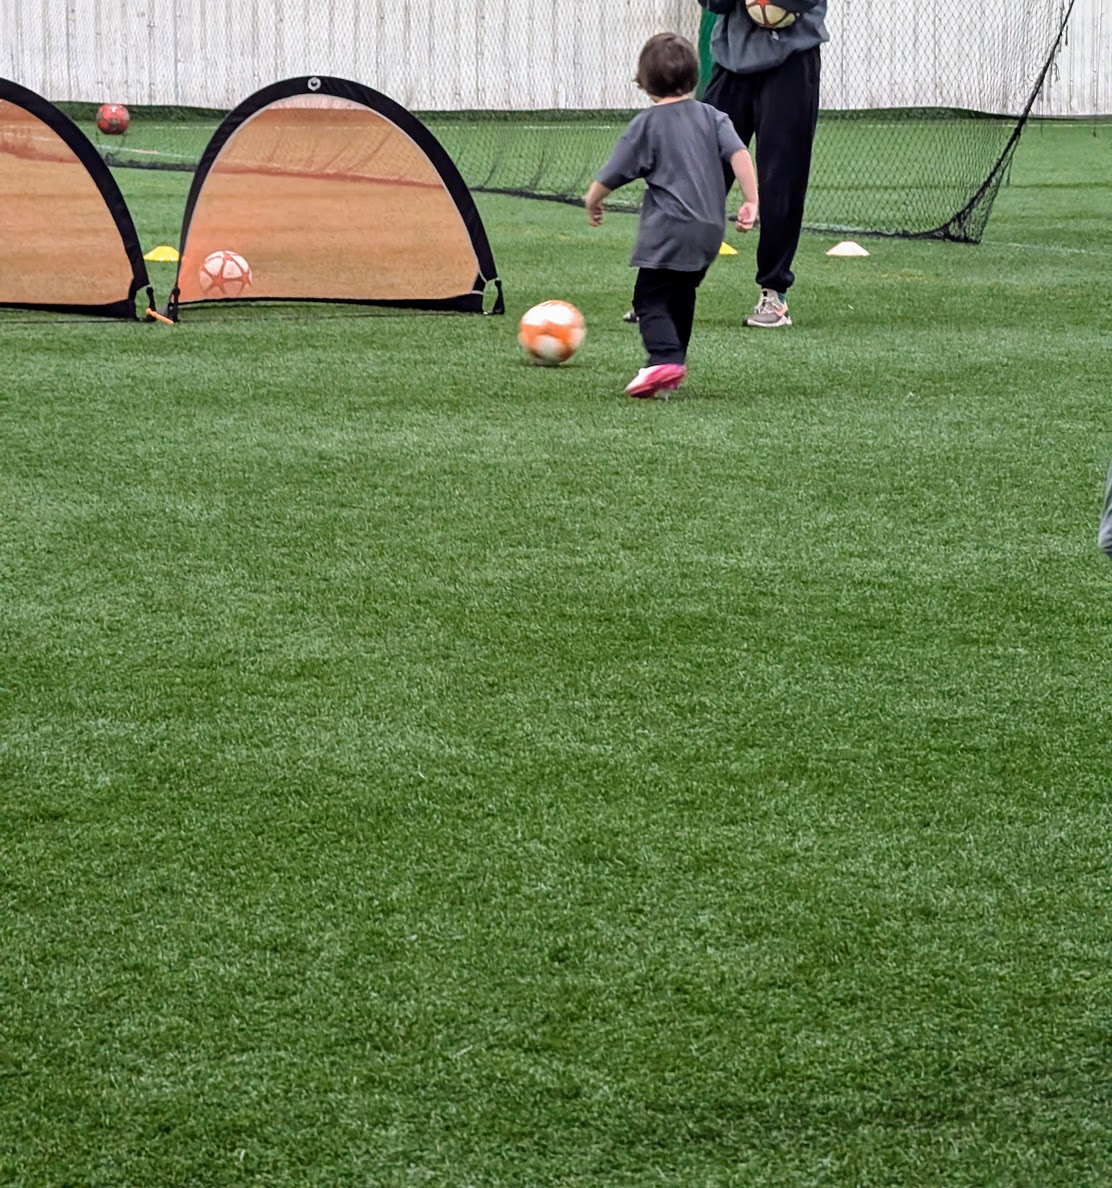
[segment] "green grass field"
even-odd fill
[[[1112,141],[1107,127],[1038,126],[1026,135],[981,247],[871,239],[868,260],[827,258],[833,236],[804,237],[789,332],[743,331],[754,298],[752,240],[713,267],[702,291],[686,389],[672,402],[628,401],[621,388],[643,360],[635,330],[625,325],[633,219],[615,214],[592,232],[579,209],[496,196],[478,198],[508,295],[505,319],[280,307],[186,312],[177,328],[10,314],[2,318],[0,522],[0,1184],[31,1187],[385,1186],[884,1185],[1095,1187],[1112,1183],[1111,566],[1095,545],[1110,427]],[[513,341],[519,313],[548,296],[574,300],[590,325],[583,352],[562,370],[525,367]],[[144,246],[176,242],[187,176],[121,171]],[[162,299],[174,270],[151,266]]]

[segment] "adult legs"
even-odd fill
[[[781,65],[767,71],[738,75],[715,65],[703,99],[726,114],[747,146],[755,135],[755,158],[760,194],[756,281],[762,288],[785,294],[795,279],[791,268],[800,238],[818,113],[821,58],[819,46],[790,55]],[[728,192],[733,180],[732,171],[724,170]]]
[[[800,240],[819,104],[820,49],[816,47],[791,55],[779,68],[760,74],[754,105],[756,147],[755,158],[760,190],[760,226],[756,257],[756,284],[773,292],[786,293],[794,281],[792,265]]]
[[[756,80],[761,76],[736,74],[715,63],[703,96],[704,102],[720,111],[728,117],[744,144],[748,147],[752,139],[755,125],[754,100],[756,92]],[[735,180],[732,168],[724,161],[723,172],[728,196]]]

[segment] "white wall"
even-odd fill
[[[824,51],[822,107],[849,110],[891,107],[946,107],[1010,114],[1021,113],[1039,77],[1060,22],[1060,10],[1039,0],[1003,0],[999,17],[964,3],[953,6],[960,18],[955,19],[944,4],[919,4],[909,13],[905,6],[908,0],[831,0],[826,22],[832,39]]]
[[[412,109],[630,107],[643,102],[631,82],[638,48],[652,32],[672,28],[696,39],[701,12],[695,0],[384,0],[128,0],[0,0],[0,73],[53,99],[199,105],[227,109],[266,83],[306,72],[353,78],[379,89]],[[824,55],[824,108],[929,105],[1017,110],[1041,66],[1028,34],[1050,15],[1038,0],[992,0],[1002,14],[997,20],[964,0],[941,0],[941,6],[904,0],[831,0],[828,23],[833,38]],[[1035,112],[1054,116],[1112,115],[1112,0],[1077,0],[1068,39]],[[993,64],[1007,61],[1006,78]]]
[[[1062,48],[1034,109],[1036,115],[1060,117],[1075,116],[1112,115],[1112,0],[1077,0],[1068,24]]]

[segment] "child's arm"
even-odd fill
[[[596,180],[591,183],[584,200],[590,226],[599,226],[603,216],[603,201],[613,192]]]
[[[754,226],[758,211],[758,193],[756,177],[752,159],[748,151],[743,148],[735,152],[729,160],[743,198],[743,203],[737,215],[736,225],[737,231],[748,232]]]

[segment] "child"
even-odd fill
[[[604,199],[614,190],[638,177],[647,182],[631,264],[638,268],[633,302],[648,361],[625,388],[630,397],[648,398],[677,389],[686,374],[686,354],[692,328],[698,286],[718,253],[723,237],[726,192],[723,162],[731,166],[744,199],[735,222],[739,232],[752,229],[757,215],[757,186],[751,158],[727,117],[693,98],[699,67],[695,50],[685,38],[671,32],[653,36],[641,49],[636,83],[650,96],[653,106],[635,116],[584,197],[590,226],[601,223]]]

